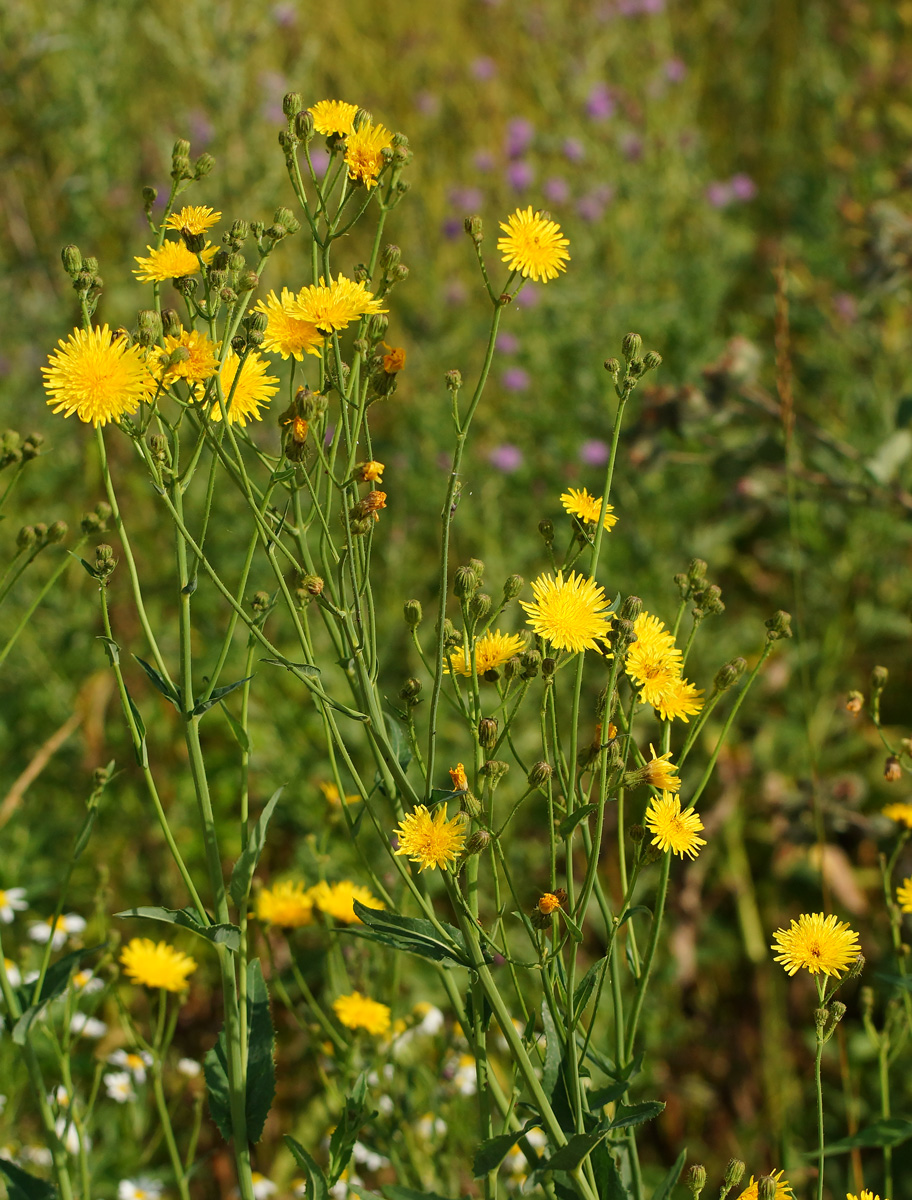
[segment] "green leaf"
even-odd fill
[[[678,1181],[686,1161],[687,1151],[686,1146],[681,1152],[673,1165],[653,1193],[652,1200],[669,1200],[673,1190]]]
[[[654,1118],[662,1112],[666,1106],[664,1102],[642,1102],[634,1105],[620,1105],[615,1114],[608,1122],[600,1127],[608,1131],[636,1126]]]
[[[230,1111],[230,1088],[228,1074],[226,1033],[224,1027],[219,1033],[216,1043],[205,1055],[203,1063],[210,1114],[225,1141],[231,1141],[232,1125]]]
[[[614,1158],[608,1146],[604,1142],[595,1147],[590,1157],[590,1161],[595,1178],[597,1189],[597,1194],[601,1200],[630,1200],[630,1194],[623,1183]]]
[[[211,695],[208,699],[199,701],[192,710],[191,715],[196,716],[202,715],[219,702],[222,698],[252,679],[254,676],[250,675],[233,683],[214,689]]]
[[[901,976],[879,971],[875,971],[873,974],[875,978],[883,981],[901,989],[912,990],[912,976]]]
[[[51,965],[46,972],[38,999],[33,1004],[32,999],[34,991],[33,985],[26,984],[15,990],[21,1011],[21,1015],[13,1028],[12,1037],[15,1044],[24,1045],[31,1027],[42,1015],[50,1002],[65,991],[74,970],[78,968],[83,960],[93,953],[105,948],[106,943],[101,943],[94,946],[73,951]]]
[[[285,1135],[284,1140],[298,1164],[305,1172],[307,1179],[306,1193],[309,1200],[328,1200],[329,1195],[328,1184],[321,1168],[301,1145],[291,1135]]]
[[[383,1195],[390,1200],[449,1200],[435,1192],[424,1192],[401,1185],[388,1184],[382,1187]],[[464,1197],[459,1200],[469,1200]]]
[[[592,1110],[599,1109],[618,1100],[628,1091],[630,1084],[628,1080],[620,1080],[605,1087],[591,1090],[588,1097],[589,1103]]]
[[[427,919],[406,917],[386,911],[368,908],[356,900],[353,905],[354,911],[367,929],[348,928],[345,932],[368,938],[447,965],[451,961],[468,968],[472,966],[460,931],[448,924],[440,923],[452,944],[443,941],[435,926]],[[485,962],[494,961],[486,955]]]
[[[558,828],[558,832],[561,837],[567,837],[580,824],[592,814],[598,811],[598,804],[593,803],[584,805],[577,809],[563,820]]]
[[[346,1099],[340,1119],[333,1132],[330,1140],[328,1180],[331,1187],[335,1184],[348,1166],[354,1145],[360,1131],[377,1113],[365,1103],[367,1092],[367,1079],[366,1072],[362,1072],[356,1081],[351,1093]]]
[[[541,1007],[542,1022],[545,1034],[545,1059],[542,1080],[542,1087],[546,1095],[551,1099],[558,1080],[562,1055],[561,1043],[556,1024],[547,1003],[543,999]]]
[[[581,1019],[586,1007],[599,979],[600,974],[607,969],[607,957],[594,962],[575,990],[573,1004],[573,1019],[574,1027]]]
[[[148,756],[146,742],[146,729],[140,711],[127,691],[127,697],[140,740],[140,744],[138,748],[134,748],[138,764],[144,769],[148,768]]]
[[[533,1178],[539,1177],[546,1171],[559,1170],[572,1172],[581,1164],[597,1145],[607,1137],[609,1130],[602,1128],[597,1129],[587,1133],[575,1134],[533,1173]]]
[[[384,1198],[371,1191],[359,1183],[349,1182],[348,1187],[349,1192],[353,1192],[361,1200],[384,1200]]]
[[[321,675],[320,669],[309,664],[303,664],[293,663],[286,659],[282,658],[263,658],[259,660],[266,664],[280,666],[294,674],[305,677],[310,679],[317,678]]]
[[[179,688],[175,689],[169,684],[155,668],[138,656],[133,656],[143,669],[154,686],[179,710],[181,706],[181,696]]]
[[[75,555],[71,550],[66,552],[78,560],[90,576],[97,581],[99,577],[95,567],[82,557]]]
[[[600,1070],[610,1078],[618,1081],[623,1080],[632,1080],[639,1072],[645,1052],[641,1051],[620,1071],[614,1061],[601,1053],[590,1044],[586,1051],[586,1057]],[[577,1043],[582,1045],[582,1039],[577,1036]]]
[[[626,909],[621,919],[618,924],[619,929],[633,916],[639,914],[644,914],[652,918],[654,914],[652,909],[644,905],[635,905]]]
[[[269,823],[285,785],[281,785],[270,797],[249,835],[247,843],[233,869],[229,889],[232,900],[241,909],[246,902],[255,870],[264,847]]]
[[[516,1143],[524,1137],[531,1129],[540,1127],[540,1118],[530,1118],[522,1128],[486,1140],[476,1150],[473,1162],[473,1178],[481,1178],[498,1167]]]
[[[241,724],[231,713],[227,706],[221,702],[221,708],[238,743],[243,751],[249,754],[250,750],[250,740],[247,732]]]
[[[826,1145],[824,1153],[828,1155],[845,1153],[857,1147],[893,1147],[901,1144],[912,1136],[912,1120],[901,1118],[889,1118],[875,1122],[851,1136]],[[816,1157],[817,1151],[805,1155],[809,1158]]]
[[[436,807],[440,804],[448,801],[452,799],[463,798],[464,792],[441,788],[433,788],[430,793],[429,799],[431,807]]]
[[[109,661],[112,666],[119,665],[120,659],[120,653],[118,643],[112,639],[105,636],[98,636],[95,640],[101,640],[104,644]]]
[[[6,1176],[7,1184],[8,1200],[56,1200],[57,1193],[54,1187],[50,1184],[29,1174],[5,1158],[0,1158],[0,1171]]]
[[[240,945],[240,929],[234,924],[216,924],[202,925],[194,909],[190,906],[177,910],[155,906],[140,906],[114,914],[120,918],[134,918],[154,920],[177,925],[214,944],[224,944],[229,951],[238,952]]]
[[[72,853],[72,857],[73,861],[78,861],[90,839],[98,811],[97,803],[93,803],[92,807],[88,811],[82,826]]]
[[[274,1061],[275,1039],[269,1004],[269,996],[259,959],[253,959],[247,965],[247,1006],[249,1039],[248,1044],[246,1110],[248,1139],[255,1143],[260,1139],[275,1093],[275,1065]]]

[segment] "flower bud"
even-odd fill
[[[470,616],[476,620],[483,620],[488,614],[491,608],[492,602],[490,596],[484,593],[479,592],[471,597],[468,607]]]
[[[628,830],[628,835],[633,842],[638,845],[643,841],[646,835],[646,830],[644,826],[640,824],[632,824]]]
[[[519,656],[513,656],[503,665],[503,675],[505,680],[509,681],[513,679],[519,674],[522,669],[522,664]]]
[[[620,372],[621,366],[620,362],[615,358],[610,358],[603,363],[605,370],[612,375],[616,379]]]
[[[618,616],[622,619],[632,622],[636,620],[642,612],[643,606],[642,600],[636,596],[627,596],[621,605]]]
[[[696,603],[694,613],[701,612],[703,616],[718,615],[725,611],[725,606],[721,599],[721,588],[716,585],[711,585],[701,590],[695,595]]]
[[[478,725],[478,732],[479,742],[482,747],[486,749],[492,749],[495,745],[497,741],[498,727],[498,721],[493,718],[481,718]]]
[[[288,92],[283,98],[282,106],[284,115],[290,119],[294,118],[303,108],[303,100],[300,94],[295,92]]]
[[[96,549],[95,564],[94,564],[96,576],[103,581],[107,579],[113,572],[117,564],[112,547],[106,544],[100,544]]]
[[[491,779],[493,786],[496,786],[509,770],[509,764],[499,760],[487,760],[482,766],[479,771],[480,776]]]
[[[146,213],[150,212],[157,198],[157,189],[150,186],[144,186],[141,192]]]
[[[758,1200],[775,1200],[776,1193],[778,1189],[778,1181],[774,1175],[766,1175],[759,1178],[757,1186],[757,1196]]]
[[[387,244],[380,256],[380,266],[383,271],[388,271],[399,265],[401,258],[401,250],[396,244]]]
[[[652,370],[658,368],[662,361],[661,355],[654,351],[648,351],[643,358],[643,365],[646,370]]]
[[[541,654],[536,650],[530,650],[523,653],[520,657],[520,661],[522,665],[522,677],[525,679],[532,679],[537,675],[541,662]]]
[[[544,679],[552,679],[557,669],[557,662],[553,657],[547,656],[542,658],[541,665],[541,671]]]
[[[315,132],[314,120],[312,115],[309,111],[305,110],[296,114],[294,121],[294,133],[297,138],[306,143],[311,141],[314,136]]]
[[[255,616],[262,616],[267,612],[271,606],[270,597],[268,593],[262,590],[256,592],[252,598],[251,603],[252,610]]]
[[[417,699],[422,689],[422,685],[421,681],[415,678],[409,678],[405,682],[399,692],[399,696],[410,705],[417,703]]]
[[[705,579],[708,567],[706,561],[699,558],[693,558],[688,567],[687,578],[691,585],[696,587],[702,584]]]
[[[21,456],[23,461],[30,461],[38,456],[40,452],[40,447],[45,439],[43,434],[30,434],[23,442],[21,448]]]
[[[891,783],[899,781],[902,777],[902,770],[899,759],[894,755],[890,755],[886,758],[884,766],[883,775],[886,782]]]
[[[637,333],[629,333],[623,338],[622,350],[625,360],[629,363],[640,358],[642,346],[642,339]]]
[[[416,599],[412,599],[404,603],[404,619],[409,628],[414,629],[420,624],[423,617],[423,612],[421,603]]]
[[[889,676],[889,670],[882,666],[875,666],[871,673],[870,685],[873,693],[879,694],[884,690],[887,684]]]
[[[55,544],[61,542],[67,535],[68,531],[68,527],[65,522],[58,520],[53,523],[49,528],[46,535],[48,544]]]
[[[864,695],[859,691],[853,690],[848,693],[845,705],[846,711],[855,714],[859,713],[862,709],[864,705]]]
[[[694,1164],[690,1168],[687,1174],[686,1181],[687,1188],[696,1200],[706,1185],[706,1170],[704,1166],[700,1164]]]
[[[792,637],[791,624],[791,615],[783,610],[779,610],[774,616],[766,621],[765,624],[768,631],[766,639],[770,642],[782,639],[787,639]]]
[[[454,594],[461,599],[470,599],[478,588],[478,580],[473,570],[468,566],[459,566],[455,572],[453,586]]]
[[[491,841],[491,836],[489,832],[483,829],[478,829],[466,841],[462,857],[466,858],[478,855],[484,852],[487,848]]]
[[[524,585],[524,578],[516,573],[507,578],[503,586],[503,601],[505,603],[515,598],[521,592]]]
[[[453,391],[458,391],[462,386],[462,379],[461,372],[457,369],[451,369],[445,373],[445,384],[448,390]]]
[[[482,218],[478,215],[473,215],[465,218],[464,225],[465,231],[472,239],[476,245],[480,245],[484,236]]]
[[[166,336],[179,337],[181,332],[181,326],[179,316],[176,310],[169,308],[164,308],[160,315],[162,333]]]
[[[814,1012],[814,1022],[818,1038],[822,1038],[824,1028],[826,1025],[830,1015],[829,1009],[824,1006],[818,1006]]]
[[[737,657],[719,669],[714,679],[713,688],[716,693],[721,693],[727,690],[736,683],[747,667],[746,659]]]
[[[463,639],[462,635],[456,628],[448,617],[444,622],[444,644],[445,648],[456,646],[462,646]]]
[[[824,1040],[829,1040],[836,1028],[839,1022],[844,1016],[847,1010],[846,1005],[839,1001],[834,1001],[830,1006],[829,1020],[824,1031]]]
[[[745,1162],[732,1158],[727,1165],[724,1177],[724,1183],[727,1189],[731,1189],[737,1186],[741,1181],[745,1172]]]
[[[215,160],[213,156],[207,153],[202,153],[196,160],[193,170],[193,178],[198,181],[210,174],[215,164]]]
[[[172,281],[175,289],[180,294],[186,298],[192,297],[198,289],[198,281],[194,278],[190,276],[177,277]]]
[[[96,513],[90,512],[83,515],[80,523],[82,532],[88,536],[100,532],[102,528],[102,523]]]
[[[36,545],[38,538],[35,528],[32,526],[24,526],[18,531],[16,542],[17,548],[21,550],[29,549]]]
[[[546,519],[539,522],[539,532],[546,546],[552,545],[554,540],[554,530],[553,523]]]
[[[469,818],[476,819],[480,818],[483,812],[483,805],[472,792],[466,789],[460,792],[460,812]]]
[[[546,761],[539,761],[530,768],[527,778],[530,788],[541,788],[545,786],[551,778],[553,774],[553,769]]]
[[[73,244],[69,244],[61,251],[61,256],[64,269],[69,275],[74,276],[81,272],[83,268],[83,262],[81,254],[77,246]]]

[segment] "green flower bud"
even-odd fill
[[[488,614],[491,608],[492,602],[490,596],[484,593],[478,592],[469,599],[468,609],[470,616],[476,620],[483,620]]]
[[[63,521],[55,521],[49,528],[47,532],[47,544],[55,544],[60,542],[67,536],[68,530],[67,524]]]
[[[254,616],[261,617],[268,612],[271,606],[270,595],[266,592],[261,590],[256,592],[252,598],[251,602],[251,606]]]
[[[746,660],[741,657],[737,657],[719,669],[714,679],[713,686],[715,692],[720,693],[726,691],[737,682],[746,669],[747,665]]]
[[[516,677],[522,669],[522,664],[519,656],[513,656],[503,665],[503,675],[505,680],[509,681]]]
[[[478,215],[473,215],[465,218],[464,225],[465,231],[471,238],[476,245],[480,245],[483,240],[484,235],[482,218]]]
[[[745,1172],[745,1162],[733,1158],[728,1161],[724,1177],[724,1181],[726,1188],[730,1190],[738,1185],[741,1181]]]
[[[557,661],[552,657],[548,656],[541,659],[541,671],[544,679],[552,679],[555,673],[557,666]]]
[[[541,654],[536,650],[528,650],[520,656],[520,660],[522,667],[522,677],[525,679],[532,679],[537,675],[541,662]]]
[[[486,830],[480,829],[474,832],[466,842],[462,857],[466,858],[478,855],[486,850],[491,840],[491,835]]]
[[[210,174],[215,164],[215,160],[213,156],[207,153],[203,153],[197,159],[194,165],[193,172],[194,179],[198,181]]]
[[[547,547],[552,545],[554,540],[554,530],[553,523],[549,520],[545,519],[539,522],[538,529]]]
[[[527,778],[530,788],[541,788],[545,786],[551,778],[553,774],[553,769],[546,761],[539,761],[530,768]]]
[[[766,621],[765,624],[768,631],[767,636],[767,640],[771,642],[776,640],[792,638],[791,623],[791,615],[783,610],[779,610],[774,616]]]
[[[384,249],[380,257],[380,265],[382,270],[387,272],[399,265],[401,258],[401,250],[396,244],[387,244]]]
[[[607,372],[613,376],[616,379],[619,374],[621,369],[621,365],[618,359],[614,358],[610,358],[605,360],[603,365]]]
[[[473,819],[477,819],[483,814],[483,806],[471,791],[465,790],[460,791],[460,811],[465,815]]]
[[[872,692],[878,694],[884,690],[887,684],[889,676],[889,672],[887,668],[882,666],[876,666],[872,669],[870,684]]]
[[[303,142],[307,143],[311,141],[314,136],[315,132],[314,120],[312,115],[309,111],[305,110],[296,114],[294,121],[294,130],[295,136]]]
[[[486,749],[492,749],[495,745],[497,741],[498,727],[498,721],[493,718],[481,718],[478,725],[478,732],[479,744]]]
[[[632,824],[628,830],[628,835],[633,842],[638,845],[643,841],[646,835],[646,830],[644,826],[640,824]]]
[[[458,391],[462,386],[462,379],[461,372],[457,369],[452,369],[446,372],[445,379],[445,384],[448,390],[453,391]]]
[[[161,325],[163,336],[180,337],[181,325],[177,311],[171,308],[164,308],[161,313]]]
[[[416,599],[411,599],[404,604],[404,619],[409,628],[415,629],[421,623],[423,616],[422,604]]]
[[[642,346],[642,339],[637,333],[629,333],[623,338],[622,350],[625,360],[629,363],[640,358]]]
[[[106,544],[101,544],[96,547],[95,562],[94,566],[96,577],[105,582],[113,572],[117,564],[112,547]]]
[[[409,678],[403,685],[399,693],[400,698],[410,704],[416,703],[422,689],[422,685],[421,681],[415,678]]]
[[[524,585],[524,578],[516,573],[507,578],[503,586],[503,599],[504,603],[508,602],[520,594]]]
[[[652,370],[657,368],[662,362],[662,357],[656,351],[648,351],[643,358],[643,365],[646,370]]]
[[[497,760],[488,760],[482,766],[479,771],[481,777],[488,778],[492,781],[492,785],[496,786],[509,770],[509,764],[505,762]]]
[[[706,1185],[706,1170],[704,1166],[700,1164],[693,1164],[687,1173],[686,1186],[696,1200]]]
[[[73,244],[69,244],[63,248],[61,253],[62,261],[65,270],[69,275],[74,276],[83,270],[83,262],[81,254],[77,246]]]
[[[23,442],[21,448],[21,456],[23,461],[30,461],[39,455],[41,446],[45,439],[43,434],[30,434]]]
[[[473,596],[478,586],[478,580],[473,570],[468,566],[461,566],[455,571],[453,586],[454,594],[461,599],[467,599]]]
[[[290,119],[294,118],[304,107],[302,98],[300,94],[295,92],[288,92],[283,98],[282,106],[284,115]]]
[[[36,545],[38,538],[35,528],[32,526],[24,526],[18,531],[16,542],[17,548],[21,550],[29,549]]]
[[[758,1200],[775,1200],[775,1196],[778,1189],[778,1182],[774,1175],[766,1175],[759,1178],[758,1183],[757,1194]]]
[[[144,186],[142,189],[142,196],[146,213],[150,212],[157,198],[157,189],[150,186]]]
[[[619,617],[627,621],[631,622],[635,621],[642,612],[643,606],[642,600],[636,596],[627,596],[620,607]]]

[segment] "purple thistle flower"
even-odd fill
[[[570,189],[566,181],[561,177],[551,177],[545,183],[543,189],[546,198],[551,202],[557,204],[565,203],[569,199]]]
[[[541,295],[540,290],[534,285],[527,284],[518,293],[514,302],[517,306],[524,309],[528,309],[536,307],[540,301]]]
[[[587,465],[596,466],[604,465],[609,459],[609,447],[603,440],[593,439],[582,443],[579,450],[580,461]]]
[[[757,186],[751,177],[744,173],[738,173],[731,178],[730,183],[731,192],[734,198],[740,201],[745,202],[754,198],[757,193]]]
[[[495,60],[487,56],[480,56],[472,61],[470,65],[470,71],[474,78],[480,81],[487,81],[493,78],[497,73],[497,66]]]
[[[496,345],[496,349],[501,353],[508,355],[516,354],[520,347],[520,343],[518,337],[512,332],[503,330],[498,333]]]
[[[524,391],[529,387],[530,381],[530,377],[528,373],[524,368],[517,366],[513,366],[506,369],[503,373],[501,379],[502,384],[507,391],[518,392]]]
[[[535,136],[535,129],[531,122],[524,118],[515,118],[508,123],[505,147],[507,155],[511,158],[519,158],[531,145]]]
[[[524,191],[530,187],[535,177],[535,171],[532,165],[524,161],[514,161],[509,164],[507,170],[507,179],[514,191],[520,192]]]
[[[605,120],[613,116],[616,109],[616,104],[609,88],[604,82],[598,82],[592,87],[586,102],[586,113],[592,120]]]
[[[488,461],[492,466],[506,474],[516,471],[523,464],[523,455],[521,450],[513,444],[505,443],[492,449],[488,454]]]
[[[582,161],[585,157],[585,149],[582,143],[576,138],[566,138],[562,145],[562,151],[566,159],[571,162],[577,163]]]

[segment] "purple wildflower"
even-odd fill
[[[528,373],[524,368],[517,366],[513,366],[506,369],[503,373],[501,380],[502,384],[506,390],[514,392],[520,392],[525,390],[529,387],[530,381],[530,377]]]
[[[496,349],[500,352],[506,355],[516,354],[519,349],[520,343],[518,338],[513,332],[503,330],[498,333],[496,345]]]
[[[545,183],[543,189],[546,198],[551,202],[557,204],[565,203],[568,199],[570,194],[570,190],[566,180],[561,177],[551,177]]]
[[[731,178],[730,182],[730,186],[733,197],[738,200],[744,202],[751,200],[757,195],[757,186],[751,177],[744,173],[738,173]]]
[[[530,163],[523,161],[514,161],[509,164],[507,170],[507,179],[514,191],[521,192],[526,190],[533,183],[535,176],[535,171]]]
[[[592,120],[605,120],[613,116],[617,105],[608,86],[603,82],[598,82],[592,87],[586,102],[586,113]]]
[[[483,149],[476,152],[473,160],[476,170],[483,172],[488,172],[494,169],[495,163],[495,159],[493,153],[489,150]]]
[[[672,58],[665,63],[664,68],[665,78],[672,83],[678,83],[683,81],[687,74],[687,67],[683,60],[679,58]]]
[[[566,159],[571,162],[577,163],[582,161],[585,157],[585,149],[582,143],[576,138],[566,138],[562,145],[562,151]]]
[[[609,446],[603,440],[593,439],[582,443],[579,450],[580,461],[587,465],[596,466],[604,465],[608,461],[609,453]]]
[[[483,81],[487,81],[492,79],[497,73],[497,66],[495,60],[487,56],[480,56],[472,61],[470,68],[471,73],[476,80]]]
[[[465,213],[472,213],[481,208],[484,200],[483,194],[479,188],[459,186],[450,190],[449,197],[449,203],[452,208]]]
[[[311,147],[310,154],[310,159],[314,169],[314,173],[318,179],[322,179],[325,175],[329,164],[330,158],[329,152],[324,148],[319,146]]]
[[[531,122],[524,118],[515,118],[509,122],[505,146],[507,155],[511,158],[520,158],[530,146],[535,137],[535,129]]]
[[[705,197],[710,206],[719,209],[723,208],[730,204],[733,198],[731,185],[727,182],[721,181],[713,181],[706,188],[705,193]]]
[[[505,443],[492,449],[488,454],[488,461],[492,466],[506,474],[516,471],[523,464],[523,455],[521,450],[513,444]]]

